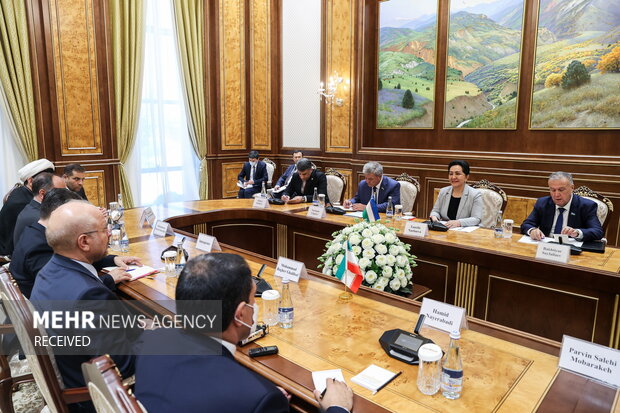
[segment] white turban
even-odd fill
[[[55,170],[53,163],[48,160],[43,158],[29,163],[20,169],[18,171],[18,177],[22,182],[26,182],[28,178],[30,178],[39,173],[48,169]]]

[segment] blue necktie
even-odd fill
[[[561,234],[561,233],[563,226],[563,214],[565,210],[565,208],[558,208],[558,215],[554,231],[555,234]]]

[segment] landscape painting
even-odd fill
[[[438,5],[437,0],[390,0],[379,3],[379,27],[377,97],[377,128],[432,128],[435,90],[437,27],[437,15]]]
[[[620,0],[540,0],[530,122],[530,129],[599,129],[620,128]]]
[[[444,124],[444,128],[507,129],[516,129],[517,110],[523,22],[524,0],[450,0],[450,11],[448,47],[448,66],[446,74],[446,98]]]

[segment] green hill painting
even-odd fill
[[[436,33],[437,11],[438,5],[436,1],[391,0],[380,4],[380,27],[378,51],[377,108],[377,128],[432,128],[435,90],[435,65],[437,37]]]
[[[524,0],[503,0],[469,1],[464,9],[462,0],[451,0],[448,45],[448,70],[446,80],[446,97],[444,127],[451,128],[516,129],[517,109],[516,105],[519,87],[519,76]]]
[[[569,2],[558,0],[540,0],[532,101],[530,116],[530,129],[605,129],[620,128],[620,0],[573,0]]]

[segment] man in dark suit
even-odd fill
[[[80,164],[76,163],[72,163],[65,166],[63,175],[67,188],[77,193],[84,200],[88,200],[83,187],[86,175],[86,171]]]
[[[54,166],[48,159],[39,159],[39,160],[31,162],[23,167],[18,172],[19,178],[23,185],[16,186],[6,198],[6,200],[0,211],[0,255],[11,255],[14,247],[14,230],[16,221],[19,214],[23,209],[33,198],[32,187],[32,181],[39,173],[46,172],[54,172]]]
[[[41,270],[36,278],[31,296],[32,304],[40,311],[45,311],[51,303],[65,303],[64,311],[82,310],[86,302],[101,310],[96,316],[105,315],[105,301],[114,302],[118,300],[112,286],[99,276],[93,264],[106,257],[109,233],[106,219],[98,208],[84,201],[70,201],[54,210],[47,223],[46,234],[48,243],[54,249],[54,254],[50,260]],[[91,341],[87,349],[94,353],[86,354],[79,348],[58,345],[55,349],[57,363],[65,386],[69,388],[85,386],[85,382],[81,370],[81,363],[104,353],[117,354],[112,357],[124,377],[133,374],[134,358],[127,349],[114,353],[119,347],[132,342],[124,336],[134,332],[129,329],[116,329],[116,334],[110,334],[111,330],[82,329],[83,334],[87,334]],[[57,330],[47,331],[51,335],[62,335]],[[86,405],[72,410],[79,411],[83,408],[88,411],[90,406]],[[119,280],[129,280],[129,274],[125,273]],[[123,340],[119,340],[119,334],[123,336]],[[113,259],[108,264],[113,265]],[[74,328],[74,332],[81,331]]]
[[[55,188],[66,188],[64,180],[58,176],[57,176],[47,172],[37,175],[32,182],[32,191],[34,195],[33,199],[24,208],[20,213],[17,218],[14,231],[14,246],[16,246],[25,228],[35,223],[39,220],[41,203],[48,192]]]
[[[238,194],[238,198],[252,198],[254,194],[259,193],[261,190],[264,182],[265,186],[268,181],[268,175],[265,162],[259,160],[259,152],[252,150],[248,156],[248,162],[245,162],[238,176],[238,184],[242,186],[239,190]]]
[[[327,192],[327,179],[325,174],[313,168],[311,161],[306,158],[302,158],[296,163],[297,172],[293,174],[292,179],[281,197],[282,200],[291,204],[307,202],[312,202],[315,189],[317,189],[317,194],[325,194],[326,203],[329,203]]]
[[[251,278],[251,271],[244,259],[238,255],[225,253],[200,255],[190,260],[179,277],[176,289],[177,307],[179,314],[192,314],[187,308],[200,300],[221,301],[221,337],[212,338],[199,332],[177,329],[162,329],[145,332],[142,339],[143,345],[137,349],[135,395],[150,413],[178,412],[223,413],[268,413],[289,412],[287,393],[263,377],[249,370],[235,361],[236,343],[247,337],[256,326],[258,311],[254,296],[256,287]],[[327,392],[319,404],[330,413],[348,412],[352,406],[352,392],[346,385],[328,381]],[[169,355],[146,355],[151,354],[161,354],[162,342],[171,343]]]
[[[373,196],[379,212],[385,212],[387,207],[389,197],[392,197],[392,203],[395,205],[400,203],[400,184],[393,179],[383,175],[383,168],[381,164],[377,162],[367,162],[363,168],[363,172],[365,179],[360,182],[356,195],[350,200],[345,200],[343,204],[345,208],[352,208],[357,211],[362,211]]]
[[[521,225],[521,232],[528,235],[534,240],[539,240],[552,234],[565,234],[579,241],[599,240],[605,235],[597,215],[597,207],[596,203],[573,193],[574,185],[572,175],[565,172],[554,172],[549,176],[548,181],[550,195],[537,200],[532,211],[528,217]]]
[[[274,197],[279,198],[282,196],[284,187],[288,186],[292,178],[294,173],[297,172],[296,164],[299,160],[303,158],[303,154],[301,150],[297,150],[292,153],[293,158],[293,162],[278,179],[275,185],[273,193]]]

